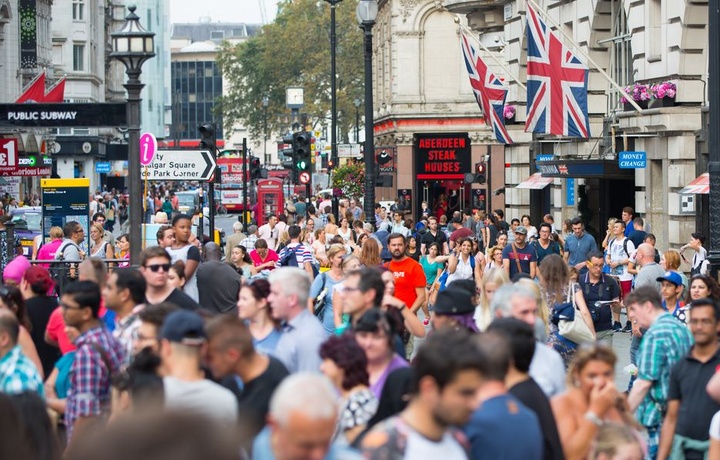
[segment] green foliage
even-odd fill
[[[286,108],[286,87],[299,86],[304,88],[304,106],[299,112],[308,114],[308,122],[313,125],[328,116],[331,107],[330,90],[330,4],[315,0],[282,0],[280,4],[275,22],[264,26],[260,34],[237,45],[223,43],[217,60],[229,89],[216,106],[216,112],[222,115],[226,126],[241,122],[248,127],[251,136],[262,137],[264,130],[264,111],[262,100],[265,95],[269,98],[267,113],[268,132],[283,132],[287,130],[290,110]],[[364,88],[362,33],[357,24],[355,13],[358,0],[346,0],[336,6],[336,34],[337,104],[339,133],[348,133],[355,122],[354,98],[363,100]]]
[[[337,190],[340,190],[339,196],[352,197],[358,198],[364,195],[365,166],[363,162],[357,162],[355,163],[348,163],[338,167],[333,170],[332,181],[332,186],[334,190],[334,194],[338,195]]]

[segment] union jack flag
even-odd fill
[[[479,56],[477,52],[470,43],[467,36],[463,33],[461,37],[461,45],[469,78],[476,100],[482,111],[486,124],[492,127],[496,138],[500,143],[509,144],[513,143],[504,124],[503,115],[504,107],[507,94],[507,89],[502,83],[488,68],[486,64]]]
[[[528,112],[525,131],[588,138],[590,134],[587,104],[587,82],[589,69],[566,47],[538,16],[535,10],[528,5],[527,10],[527,80]]]

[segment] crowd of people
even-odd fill
[[[631,208],[608,224],[607,236],[599,245],[577,217],[556,230],[551,215],[535,228],[528,215],[505,222],[502,209],[489,214],[471,209],[438,218],[428,210],[415,221],[402,209],[376,208],[372,224],[354,199],[347,201],[336,220],[321,197],[300,212],[294,203],[259,226],[235,224],[224,251],[212,241],[199,248],[191,229],[191,216],[177,213],[156,232],[157,245],[142,250],[138,268],[121,261],[128,248],[108,238],[103,210],[94,212],[89,255],[74,246],[85,236],[76,221],[54,230],[52,256],[77,264],[70,283],[58,287],[46,266],[18,258],[4,271],[0,299],[0,458],[65,459],[111,458],[324,459],[687,459],[720,458],[720,286],[707,275],[702,235],[694,234],[687,248],[660,253]],[[613,336],[625,332],[632,336],[628,388],[617,388]],[[691,278],[678,271],[688,247],[694,250]]]

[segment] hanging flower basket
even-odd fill
[[[503,115],[507,124],[511,124],[515,122],[516,108],[515,106],[511,105],[506,105],[505,107],[504,105]]]
[[[361,162],[356,163],[348,163],[344,165],[336,167],[333,171],[332,182],[333,196],[356,197],[364,196],[365,165]]]

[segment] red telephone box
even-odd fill
[[[270,214],[274,214],[278,215],[283,212],[284,208],[283,181],[277,178],[257,179],[257,195],[258,203],[257,212],[255,218],[259,225],[267,224],[267,219]]]

